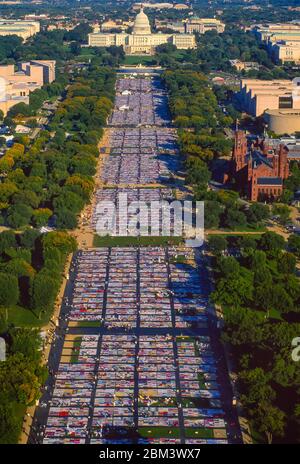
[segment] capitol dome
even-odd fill
[[[151,34],[151,29],[148,17],[147,16],[144,12],[142,8],[141,10],[137,15],[134,24],[132,33],[135,34],[142,35]]]

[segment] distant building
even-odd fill
[[[195,48],[196,46],[195,36],[188,34],[174,34],[152,33],[148,17],[141,8],[141,12],[137,14],[131,34],[121,33],[111,33],[93,32],[88,35],[88,45],[95,47],[107,47],[113,45],[118,46],[122,46],[127,55],[151,55],[155,54],[156,47],[163,44],[173,44],[179,49],[184,49]]]
[[[179,21],[177,22],[171,22],[167,20],[155,20],[155,26],[156,30],[169,29],[173,31],[181,34],[185,33],[185,25],[184,23]]]
[[[213,18],[202,18],[192,17],[185,22],[185,32],[188,33],[193,33],[197,32],[201,34],[203,34],[208,31],[213,30],[217,32],[218,33],[223,33],[225,29],[225,24],[220,21],[220,20]]]
[[[265,144],[249,147],[245,132],[238,129],[235,134],[235,141],[232,158],[231,167],[231,177],[235,179],[238,189],[248,197],[252,201],[257,201],[274,200],[281,196],[283,188],[283,182],[289,175],[288,150],[286,146],[282,144],[275,148]]]
[[[287,63],[288,62],[293,62],[296,64],[300,64],[300,36],[298,41],[290,41],[284,40],[274,43],[270,43],[268,48],[272,57],[275,62]]]
[[[40,24],[38,21],[16,20],[4,19],[0,19],[0,36],[16,35],[20,37],[25,40],[34,35],[40,31]]]
[[[119,22],[109,19],[109,20],[103,22],[100,26],[99,31],[100,29],[102,33],[103,32],[110,31],[112,29],[121,28],[122,24],[123,23]]]
[[[300,22],[294,21],[296,22],[282,23],[275,23],[256,25],[251,29],[257,37],[263,42],[267,43],[272,42],[274,43],[278,41],[285,40],[291,41],[300,39]]]
[[[133,23],[132,21],[128,21],[116,20],[109,19],[109,20],[103,22],[100,27],[101,32],[105,32],[109,31],[113,29],[119,29],[123,31],[124,31],[133,25]]]
[[[29,14],[24,16],[24,20],[29,21],[36,21],[45,20],[49,18],[49,15],[47,14],[38,14],[40,15],[34,14]]]
[[[47,25],[46,27],[47,31],[61,30],[62,29],[69,31],[73,30],[79,23],[74,22],[70,21],[58,21]]]
[[[217,85],[223,85],[225,84],[225,80],[224,77],[220,76],[216,76],[212,78],[212,82]]]
[[[55,61],[49,60],[34,60],[27,62],[19,63],[16,71],[14,65],[0,65],[0,108],[3,112],[5,116],[11,107],[19,103],[29,103],[29,93],[41,87],[45,84],[53,82],[55,78]]]
[[[259,70],[260,65],[256,62],[244,62],[236,59],[234,60],[230,60],[230,64],[238,70],[236,71],[240,71],[244,70],[246,71],[253,70]]]
[[[191,8],[190,6],[182,3],[179,3],[175,4],[173,8],[176,10],[187,10]]]
[[[300,108],[298,109],[280,109],[266,110],[264,114],[264,118],[268,126],[268,129],[272,131],[277,134],[293,134],[300,131]]]
[[[55,79],[55,66],[56,62],[53,60],[30,60],[32,61],[18,63],[16,71],[14,64],[8,65],[0,65],[0,76],[12,82],[32,83],[41,86],[53,82]]]
[[[270,149],[274,149],[274,150],[278,149],[280,145],[284,145],[288,151],[288,161],[300,161],[300,138],[297,138],[293,136],[288,136],[290,137],[282,137],[274,139],[275,138],[267,138],[262,142],[264,146],[268,146]]]
[[[173,3],[165,2],[161,2],[163,3],[136,3],[132,5],[133,10],[139,10],[142,8],[161,9],[172,9],[173,7]]]
[[[253,27],[252,30],[257,37],[265,44],[270,55],[276,62],[295,62],[296,64],[300,64],[300,21],[295,21],[288,23],[279,23],[263,25],[258,25]]]
[[[2,362],[6,360],[6,346],[5,341],[1,336],[0,339],[0,362]]]
[[[296,85],[293,81],[287,80],[269,80],[247,79],[242,79],[240,85],[240,90],[237,94],[238,99],[242,110],[256,117],[262,115],[266,110],[289,109],[300,109],[300,99],[295,96]]]

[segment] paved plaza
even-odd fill
[[[151,443],[184,444],[213,444],[240,443],[240,436],[236,414],[232,407],[232,393],[213,309],[209,304],[210,284],[202,254],[184,246],[153,247],[107,247],[79,250],[75,256],[61,314],[61,322],[49,359],[50,375],[37,411],[29,443],[114,444]],[[96,191],[96,204],[102,200],[117,202],[117,193],[127,193],[130,201],[172,200],[172,188],[168,184],[161,186],[161,178],[177,172],[178,154],[174,129],[170,127],[166,95],[159,78],[132,76],[118,79],[115,108],[109,122],[113,129],[110,139],[110,153],[101,175],[104,186]],[[98,215],[96,207],[91,218],[91,228],[95,231]],[[140,188],[120,187],[124,184],[141,184]]]

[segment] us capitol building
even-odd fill
[[[148,17],[144,12],[143,9],[137,14],[131,34],[123,33],[109,33],[95,32],[88,34],[88,45],[94,47],[123,46],[124,50],[127,55],[153,55],[157,46],[169,43],[174,45],[179,49],[183,49],[196,48],[196,42],[194,34],[176,34],[152,33]]]

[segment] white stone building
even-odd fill
[[[123,33],[110,33],[94,32],[89,34],[88,39],[88,45],[94,47],[123,46],[124,50],[127,55],[151,55],[155,54],[156,47],[162,44],[173,44],[179,49],[188,49],[196,48],[196,42],[194,34],[174,34],[152,33],[148,17],[141,8],[141,11],[137,14],[131,34]]]

